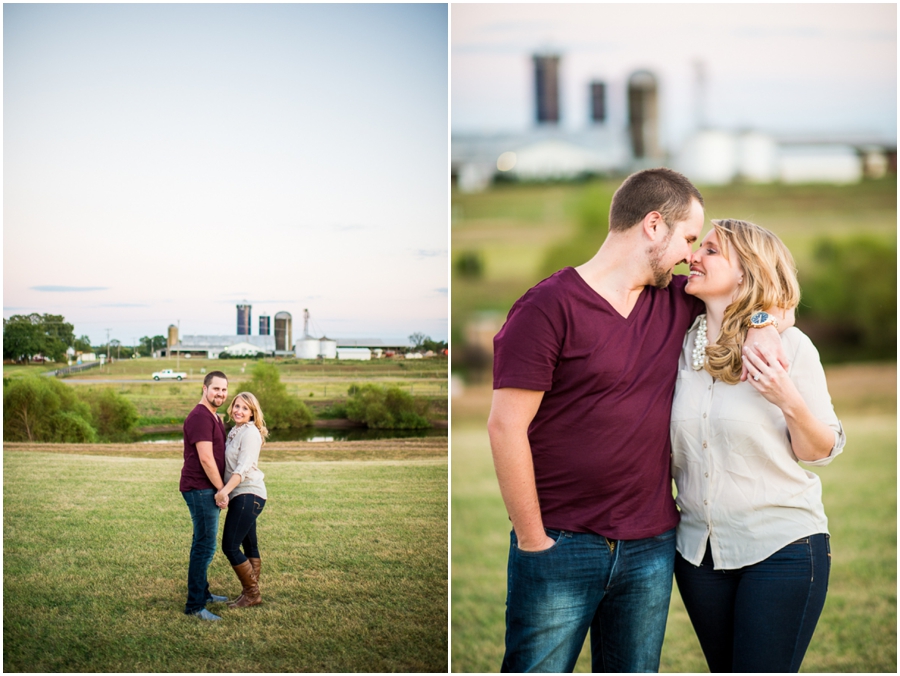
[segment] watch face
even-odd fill
[[[760,311],[751,316],[751,324],[760,324],[765,322],[769,319],[769,315],[765,312]]]

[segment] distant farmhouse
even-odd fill
[[[221,358],[267,356],[295,357],[303,359],[335,358],[340,359],[366,359],[377,358],[396,350],[406,350],[411,346],[406,342],[388,343],[376,338],[332,339],[325,337],[317,338],[308,334],[309,313],[304,309],[304,335],[292,345],[292,316],[286,312],[280,312],[275,315],[273,324],[268,316],[259,316],[259,335],[250,335],[251,306],[247,304],[237,305],[237,335],[187,335],[179,337],[177,325],[170,325],[168,329],[167,346],[155,352],[155,356],[174,356],[216,359]],[[269,333],[274,325],[274,334]]]
[[[764,183],[779,181],[786,183],[853,183],[865,177],[879,178],[896,171],[896,141],[865,134],[844,134],[809,136],[780,136],[759,130],[729,131],[711,128],[703,122],[703,110],[697,110],[697,129],[676,153],[665,153],[659,142],[660,114],[657,76],[648,70],[639,70],[628,76],[625,96],[627,125],[615,129],[608,121],[606,82],[589,82],[590,124],[580,132],[560,129],[559,78],[560,55],[552,54],[534,55],[534,126],[526,132],[505,134],[451,134],[451,177],[460,190],[466,192],[481,191],[497,180],[541,181],[574,179],[595,175],[623,175],[645,168],[665,165],[680,171],[699,185],[724,184],[737,180]],[[697,68],[697,102],[704,100],[702,66]]]

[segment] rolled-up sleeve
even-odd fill
[[[800,460],[805,464],[812,466],[826,466],[842,452],[846,443],[846,437],[843,427],[834,410],[825,375],[817,349],[807,336],[797,331],[800,336],[791,369],[791,377],[815,418],[829,426],[834,431],[835,441],[829,456],[813,461]]]
[[[241,437],[238,452],[237,462],[235,467],[233,473],[241,476],[242,481],[246,479],[249,472],[257,466],[260,454],[260,450],[262,445],[262,438],[256,426],[248,425]]]

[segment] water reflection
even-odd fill
[[[278,430],[271,430],[267,441],[275,442],[286,441],[304,441],[313,442],[370,440],[400,438],[444,437],[448,435],[447,429],[403,430],[396,430],[357,428],[319,428],[313,428]],[[172,432],[147,434],[142,437],[141,441],[145,443],[176,442],[181,442],[183,438],[182,431]]]

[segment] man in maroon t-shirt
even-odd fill
[[[506,651],[501,671],[572,671],[590,629],[593,671],[657,672],[672,585],[677,513],[671,490],[669,424],[678,360],[684,337],[693,319],[703,312],[703,303],[684,293],[684,278],[672,278],[673,267],[691,256],[691,245],[699,238],[704,223],[703,198],[685,176],[660,167],[639,172],[627,178],[612,199],[609,235],[593,258],[577,268],[565,268],[532,288],[514,305],[495,340],[493,401],[488,426],[499,487],[513,526],[508,567]],[[782,355],[776,330],[769,328],[755,331],[768,334],[761,340]]]
[[[224,426],[216,411],[227,399],[227,377],[220,371],[211,371],[204,379],[202,398],[184,421],[184,459],[179,488],[189,508],[193,524],[193,534],[188,573],[188,594],[184,614],[195,615],[205,620],[217,620],[222,619],[205,609],[207,602],[225,602],[228,598],[211,594],[207,580],[207,570],[215,554],[220,506],[216,504],[215,493],[225,485],[222,479],[225,469],[225,445],[226,435]]]

